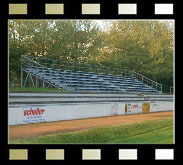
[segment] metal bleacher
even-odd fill
[[[88,65],[84,67],[80,65],[72,63],[65,62],[57,60],[54,60],[43,58],[34,57],[23,55],[21,57],[21,87],[27,86],[36,87],[53,87],[61,89],[64,89],[68,91],[84,91],[107,92],[111,92],[134,93],[162,93],[162,85],[139,74],[133,71],[122,70],[116,69],[116,73],[114,70],[110,72],[106,72],[105,67],[103,70],[99,68],[98,69],[96,64],[93,70],[92,65]]]

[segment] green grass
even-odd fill
[[[173,144],[173,118],[166,118],[162,119],[152,120],[136,124],[131,124],[116,126],[100,127],[96,128],[92,128],[85,130],[68,133],[59,134],[39,137],[33,138],[25,139],[10,141],[10,144],[61,144],[65,143],[69,144],[74,143],[99,143],[120,144],[118,143],[127,144],[132,143],[137,144],[141,144],[145,143],[152,144]]]
[[[122,139],[124,140],[119,139],[113,140],[112,143],[133,143],[133,144],[137,143],[141,144],[145,143],[152,144],[163,144],[161,143],[168,144],[172,144],[173,142],[173,126],[167,126],[169,127],[164,127],[164,128],[153,131],[138,135],[126,138]]]
[[[65,90],[63,90],[55,88],[31,88],[25,87],[27,88],[13,87],[9,87],[9,91],[12,92],[16,92],[20,91],[24,92],[22,91],[27,92],[68,92]]]

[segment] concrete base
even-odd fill
[[[158,101],[154,102],[145,101],[141,102],[127,102],[123,103],[119,102],[108,103],[110,102],[96,103],[89,103],[57,104],[55,105],[51,104],[39,105],[39,104],[18,106],[9,107],[8,116],[8,124],[11,125],[26,124],[30,123],[49,122],[54,121],[69,120],[87,118],[99,117],[108,116],[119,115],[134,114],[146,112],[155,112],[172,110],[174,109],[173,102],[171,101]]]

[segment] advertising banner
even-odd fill
[[[112,110],[111,113],[112,111],[111,115],[118,115],[118,104],[114,104],[111,109]]]
[[[159,103],[151,103],[150,108],[150,110],[151,112],[160,111],[160,107]]]
[[[150,109],[151,112],[166,111],[173,110],[174,108],[174,106],[173,102],[153,102],[152,104],[151,102]]]
[[[143,113],[151,112],[150,111],[150,103],[143,103],[142,106],[143,104],[142,109]]]
[[[23,109],[23,123],[34,123],[45,122],[45,111],[46,111],[44,107],[27,107]]]
[[[125,104],[125,113],[128,114],[142,113],[142,103],[132,103],[128,104]]]

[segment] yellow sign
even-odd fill
[[[143,103],[142,108],[142,112],[145,113],[150,112],[150,103]]]

